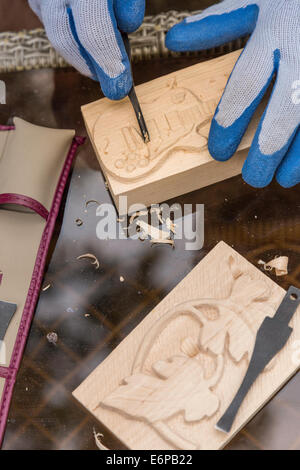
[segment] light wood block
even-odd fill
[[[81,107],[87,130],[119,213],[123,216],[126,209],[120,207],[119,196],[128,196],[128,206],[139,203],[148,206],[181,195],[239,174],[254,135],[260,110],[255,117],[235,156],[226,163],[214,161],[208,152],[207,145],[210,123],[227,81],[240,52],[238,51],[216,59],[201,63],[154,80],[136,87],[136,91],[140,101],[151,139],[149,145],[143,142],[134,113],[128,98],[114,103],[106,98]]]
[[[257,330],[266,316],[273,316],[286,292],[224,242],[220,242],[173,290],[91,374],[73,393],[77,400],[119,438],[129,449],[222,449],[233,437],[299,369],[299,362],[295,361],[295,346],[300,343],[300,310],[296,312],[290,325],[294,328],[293,334],[285,347],[257,380],[244,401],[229,435],[216,430],[215,425],[232,400],[245,374],[254,345]]]

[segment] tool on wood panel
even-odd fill
[[[135,91],[134,84],[133,85],[128,95],[132,105],[137,118],[138,123],[141,131],[142,137],[145,143],[151,142],[150,141],[150,137],[144,118],[138,99]],[[122,36],[127,54],[129,58],[130,61],[131,59],[131,50],[129,38],[127,33],[122,33]]]
[[[6,332],[10,322],[17,309],[17,305],[12,303],[1,301],[0,302],[0,341],[3,341]]]
[[[276,312],[273,318],[266,317],[259,329],[257,333],[253,354],[247,371],[243,381],[234,399],[224,414],[216,425],[216,429],[227,433],[230,432],[233,423],[242,403],[255,381],[274,357],[283,349],[290,337],[293,331],[289,324],[300,303],[300,290],[291,285],[282,302]]]

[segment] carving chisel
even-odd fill
[[[17,305],[15,304],[2,301],[0,301],[0,341],[3,341],[6,332],[10,322],[17,309]]]
[[[151,142],[150,141],[150,136],[146,125],[140,105],[135,91],[134,84],[133,85],[128,95],[137,118],[138,123],[141,131],[142,137],[145,143]],[[127,33],[122,33],[122,36],[126,51],[129,58],[130,61],[131,59],[131,50],[129,38]]]
[[[282,302],[276,312],[273,318],[266,317],[259,329],[257,333],[254,349],[250,363],[244,379],[235,397],[225,413],[216,425],[216,429],[226,433],[230,432],[233,423],[242,403],[255,381],[265,368],[278,353],[283,349],[290,337],[293,331],[289,324],[300,303],[300,290],[291,285]]]

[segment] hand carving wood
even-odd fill
[[[128,108],[121,108],[118,118],[118,130],[114,122],[109,119],[110,113],[109,111],[100,115],[96,122],[94,130],[94,142],[99,150],[103,166],[108,173],[121,180],[130,181],[141,179],[161,165],[176,152],[181,151],[186,152],[186,159],[193,153],[199,154],[207,149],[207,141],[210,123],[217,105],[218,95],[215,99],[206,101],[201,99],[189,89],[178,86],[176,76],[171,80],[166,80],[166,84],[150,99],[141,100],[141,106],[147,117],[147,125],[151,140],[148,144],[144,143],[137,124],[128,125]],[[156,110],[159,102],[160,111]]]
[[[286,348],[280,352],[272,366],[265,371],[254,385],[242,406],[230,434],[226,435],[216,430],[214,426],[231,401],[246,372],[254,345],[256,332],[265,316],[273,316],[284,295],[284,291],[225,244],[221,242],[145,319],[87,379],[74,393],[75,397],[109,428],[131,449],[221,449],[228,441],[283,384],[298,368],[290,362],[291,345],[300,335],[300,317],[296,315],[293,320],[294,333]]]
[[[251,143],[260,114],[260,110],[255,117],[235,156],[227,162],[218,163],[210,156],[207,145],[210,123],[229,76],[241,51],[237,51],[228,55],[190,67],[137,86],[136,90],[150,135],[150,143],[144,144],[132,107],[128,98],[114,103],[106,98],[86,105],[82,108],[83,115],[90,138],[120,215],[127,212],[119,203],[119,196],[128,196],[128,212],[130,205],[137,203],[149,206],[239,174],[248,149]]]

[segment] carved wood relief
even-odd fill
[[[238,264],[234,257],[230,256],[227,261],[230,267],[232,278],[232,288],[229,296],[224,299],[198,299],[177,305],[164,315],[143,338],[137,356],[134,361],[131,376],[125,377],[122,384],[102,401],[99,406],[109,408],[134,419],[145,421],[164,439],[177,449],[196,449],[198,444],[185,439],[172,430],[167,421],[178,413],[183,414],[185,423],[197,422],[215,415],[220,406],[220,398],[213,390],[226,372],[225,361],[225,351],[237,365],[244,357],[248,363],[252,353],[256,334],[241,316],[242,311],[253,302],[268,300],[271,291],[265,282],[252,279],[250,275],[239,270]],[[153,362],[150,375],[144,368],[145,362],[159,334],[181,315],[193,317],[198,325],[199,336],[196,342],[192,337],[184,338],[176,355]],[[237,332],[241,335],[244,341],[238,341]]]
[[[251,143],[261,111],[257,113],[234,157],[220,165],[210,156],[207,144],[211,120],[233,67],[241,51],[236,51],[224,56],[188,67],[137,86],[136,91],[149,132],[150,142],[146,145],[142,139],[135,114],[128,98],[118,101],[112,101],[105,98],[83,106],[82,111],[89,136],[120,215],[130,212],[129,206],[136,204],[148,205],[159,203],[239,174]],[[120,196],[127,196],[128,211],[119,203]]]
[[[128,109],[120,110],[117,117],[119,124],[118,129],[112,128],[108,129],[106,124],[109,119],[110,111],[99,116],[94,126],[94,141],[100,153],[103,164],[107,172],[116,178],[126,181],[133,181],[143,178],[156,169],[175,153],[181,150],[186,152],[186,158],[193,153],[199,154],[207,149],[207,141],[211,122],[221,93],[213,99],[209,100],[202,99],[193,91],[178,84],[176,76],[174,78],[167,80],[164,86],[153,94],[151,98],[141,100],[141,105],[147,119],[147,125],[151,139],[146,145],[142,138],[137,123],[128,125]]]
[[[132,449],[221,449],[283,385],[297,371],[298,366],[292,363],[293,343],[300,338],[300,315],[295,315],[292,325],[294,332],[289,342],[254,385],[242,406],[232,429],[228,435],[215,429],[215,425],[233,398],[246,372],[254,345],[256,332],[266,316],[273,316],[284,295],[284,291],[270,279],[221,241],[168,296],[155,307],[139,325],[95,370],[74,393],[75,397],[127,446]]]

